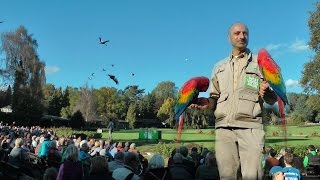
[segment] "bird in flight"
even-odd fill
[[[119,83],[117,79],[114,75],[110,74],[107,75],[111,78],[109,79],[112,79],[116,84],[120,84]]]
[[[107,45],[107,42],[109,42],[109,40],[102,41],[101,37],[99,37],[99,41],[101,41],[98,43],[105,45]]]
[[[0,21],[0,23],[4,23],[4,21]]]

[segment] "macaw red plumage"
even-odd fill
[[[194,77],[190,79],[186,82],[184,84],[179,91],[178,98],[176,102],[175,109],[174,108],[175,114],[175,118],[178,122],[179,119],[178,132],[178,141],[180,141],[182,126],[183,128],[183,115],[186,109],[189,105],[193,103],[197,103],[196,101],[200,92],[206,92],[209,86],[209,80],[207,77],[201,76],[199,77]]]
[[[267,81],[271,88],[273,89],[277,96],[277,100],[279,108],[280,117],[281,119],[284,131],[284,136],[286,139],[286,130],[285,123],[286,125],[285,116],[284,108],[285,110],[285,105],[288,104],[288,100],[286,94],[286,88],[285,83],[281,74],[281,70],[280,68],[270,55],[267,50],[263,48],[259,50],[258,55],[258,65],[263,76],[265,81]]]

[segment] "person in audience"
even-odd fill
[[[191,152],[189,156],[190,156],[192,161],[193,161],[195,165],[195,169],[197,169],[200,164],[200,153],[199,155],[197,147],[192,147]]]
[[[90,174],[86,179],[91,180],[114,180],[114,178],[112,178],[111,174],[109,171],[107,159],[103,156],[96,156],[91,159]]]
[[[307,149],[307,155],[304,157],[303,164],[306,169],[309,165],[310,164],[320,165],[320,156],[317,154],[316,149],[314,145],[309,145]]]
[[[181,154],[182,156],[183,154],[183,163],[187,168],[187,169],[194,178],[195,176],[196,169],[195,167],[195,163],[190,159],[192,158],[188,156],[188,150],[186,146],[181,146],[179,150],[179,151]]]
[[[294,158],[293,154],[288,152],[284,156],[285,168],[284,166],[283,171],[285,178],[285,179],[292,180],[299,180],[301,179],[301,175],[300,171],[296,168],[292,167],[293,161],[294,163]]]
[[[140,166],[140,162],[137,154],[132,152],[126,152],[125,154],[125,158],[124,167],[115,169],[112,174],[112,177],[117,180],[124,180],[130,178],[132,178],[132,180],[140,180],[141,178],[136,174],[138,169],[138,166]]]
[[[136,144],[135,143],[131,143],[129,148],[128,151],[129,152],[139,153],[138,152],[138,150],[136,148]]]
[[[178,149],[174,148],[171,153],[171,155],[168,160],[168,164],[167,162],[168,166],[169,167],[174,164],[173,157],[175,154],[177,150]]]
[[[270,169],[269,174],[272,180],[284,180],[283,168],[280,166],[274,166]]]
[[[44,173],[43,176],[43,180],[56,180],[58,173],[57,169],[53,167],[49,167],[51,168],[47,168]]]
[[[51,136],[50,134],[46,134],[44,138],[44,140],[41,145],[41,149],[39,157],[43,157],[47,159],[48,158],[48,154],[49,150],[51,147]]]
[[[166,179],[167,180],[171,179],[171,175],[168,171],[168,169],[164,167],[164,161],[163,157],[159,154],[156,154],[152,156],[152,157],[149,161],[148,165],[148,169],[147,169],[145,174],[143,175],[143,179],[149,179],[162,180]]]
[[[192,174],[188,171],[186,166],[183,163],[183,155],[179,153],[175,153],[175,155],[173,157],[174,164],[169,167],[170,177],[171,175],[172,180],[193,180],[194,178]]]
[[[269,151],[269,156],[266,160],[265,165],[265,174],[269,173],[270,169],[274,166],[279,166],[279,160],[274,157],[277,155],[277,151],[275,149],[271,148]]]
[[[216,180],[220,179],[219,178],[219,173],[217,165],[215,156],[213,152],[208,152],[206,156],[205,164],[204,165],[200,165],[197,169],[196,174],[196,179]]]
[[[15,146],[11,151],[9,155],[9,158],[8,163],[9,163],[16,166],[20,167],[24,167],[25,161],[29,160],[28,159],[27,151],[22,148],[21,147],[23,143],[23,142],[22,138],[17,138],[15,141]]]
[[[79,156],[79,150],[73,143],[66,148],[64,156],[63,163],[60,167],[57,178],[57,180],[80,180],[84,178],[84,173],[83,169]]]
[[[115,154],[114,161],[112,161],[108,162],[110,172],[113,172],[115,169],[124,167],[124,163],[125,159],[124,160],[125,155],[124,154],[126,153],[122,152],[119,152]]]

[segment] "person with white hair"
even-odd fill
[[[62,160],[63,162],[60,167],[59,170],[57,178],[57,180],[76,180],[83,179],[84,172],[83,169],[82,164],[80,161],[79,155],[79,151],[77,147],[73,144],[72,144],[67,147]]]
[[[8,161],[9,163],[19,167],[23,167],[24,166],[24,162],[28,159],[27,151],[26,150],[22,148],[23,143],[23,139],[21,138],[17,138],[15,141],[15,146],[11,151],[9,155],[9,159]]]
[[[169,173],[167,168],[164,167],[164,159],[161,154],[156,154],[149,160],[148,167],[148,168],[146,172],[143,176],[143,179],[171,179],[170,173]]]

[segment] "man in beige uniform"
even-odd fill
[[[219,173],[221,179],[233,180],[237,179],[239,167],[241,170],[242,180],[250,180],[261,179],[263,174],[261,163],[262,150],[264,145],[264,133],[262,121],[262,110],[264,102],[273,105],[276,101],[276,95],[270,88],[267,82],[263,80],[257,64],[257,56],[252,54],[247,47],[248,43],[249,30],[245,24],[239,23],[235,23],[230,28],[228,32],[228,37],[232,46],[232,50],[231,54],[216,65],[212,73],[212,77],[210,83],[210,98],[199,98],[197,104],[192,104],[191,107],[208,108],[213,108],[216,119],[215,125],[216,131],[216,142],[215,147]]]

